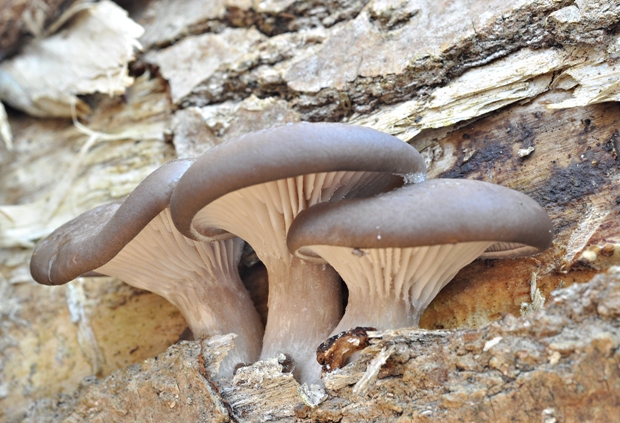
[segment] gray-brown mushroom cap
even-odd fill
[[[64,284],[87,272],[100,267],[111,260],[161,212],[168,206],[173,189],[179,179],[194,160],[179,160],[167,163],[151,174],[121,203],[107,204],[86,212],[57,229],[38,244],[33,254],[30,265],[31,274],[38,283],[49,285],[59,285]]]
[[[486,182],[466,180],[435,179],[404,187],[372,198],[344,200],[336,203],[318,204],[300,213],[290,228],[287,241],[290,251],[299,256],[312,259],[314,254],[304,251],[304,246],[323,245],[362,248],[401,248],[483,241],[491,241],[514,249],[512,256],[542,251],[550,247],[553,237],[552,223],[543,208],[527,195],[508,188]]]
[[[349,297],[345,314],[332,334],[358,326],[374,327],[380,330],[392,328],[417,326],[422,313],[437,294],[463,267],[490,250],[495,254],[510,255],[537,252],[550,246],[552,238],[552,225],[546,213],[536,202],[525,195],[510,189],[480,181],[439,179],[408,186],[372,198],[344,200],[338,203],[319,204],[300,213],[289,229],[287,244],[291,251],[299,257],[312,261],[325,260],[337,270],[349,288]]]
[[[171,213],[178,230],[186,236],[196,239],[202,235],[217,237],[220,233],[217,228],[192,228],[194,216],[205,206],[228,193],[257,184],[313,173],[338,171],[384,172],[388,175],[397,174],[404,176],[424,175],[426,170],[423,158],[413,147],[390,135],[368,128],[336,123],[310,123],[302,122],[251,133],[217,146],[202,156],[191,166],[180,180],[171,200]]]

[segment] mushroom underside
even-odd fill
[[[496,242],[484,251],[480,258],[491,259],[504,259],[522,257],[533,255],[541,251],[537,248],[525,244],[512,242]]]
[[[196,214],[192,222],[192,232],[199,238],[220,238],[222,229],[242,238],[252,246],[261,260],[267,256],[287,260],[290,255],[286,243],[286,234],[294,218],[302,211],[317,203],[337,201],[342,199],[375,194],[393,186],[396,177],[389,173],[354,171],[341,171],[337,172],[323,172],[304,175],[262,183],[237,190],[223,196],[206,206]]]
[[[438,292],[455,276],[458,271],[481,255],[493,242],[482,241],[407,248],[363,249],[338,246],[317,245],[305,247],[298,252],[303,255],[310,251],[326,259],[343,278],[349,290],[349,300],[344,316],[332,333],[333,335],[358,326],[376,327],[379,331],[392,328],[418,326],[421,315]]]
[[[240,189],[227,194],[207,205],[197,213],[192,222],[192,230],[198,238],[220,237],[223,230],[241,237],[251,245],[267,269],[269,281],[268,315],[261,358],[268,358],[279,352],[290,353],[297,364],[294,375],[303,381],[313,380],[320,375],[320,369],[314,357],[315,348],[326,338],[342,316],[342,307],[339,276],[326,264],[306,263],[290,254],[286,242],[286,237],[288,229],[299,212],[315,204],[350,197],[370,195],[393,187],[397,176],[389,173],[353,171],[315,173],[268,182]]]
[[[252,362],[258,359],[261,347],[263,329],[253,304],[238,275],[237,265],[243,241],[237,238],[214,242],[196,242],[181,235],[172,224],[169,209],[166,208],[109,262],[94,271],[116,277],[135,287],[153,292],[167,299],[181,311],[196,338],[211,336],[218,334],[236,333],[235,347],[220,365],[220,375],[232,375],[235,364]]]

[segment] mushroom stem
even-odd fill
[[[116,277],[135,287],[153,292],[164,297],[180,310],[196,338],[203,338],[219,334],[236,333],[235,347],[224,359],[220,365],[219,376],[231,377],[237,363],[251,363],[257,360],[260,353],[263,329],[257,312],[239,276],[237,268],[243,241],[237,238],[210,243],[206,242],[196,242],[182,236],[170,222],[169,209],[166,209],[151,221],[149,229],[142,232],[132,241],[131,248],[126,248],[124,254],[119,254],[112,260],[95,270],[100,273]],[[165,251],[168,256],[176,255],[178,260],[162,259],[161,251]]]
[[[378,330],[385,330],[391,328],[417,327],[422,313],[418,308],[407,303],[404,299],[393,294],[381,299],[374,297],[363,290],[358,288],[349,290],[348,302],[345,314],[334,330],[331,335],[337,334],[359,326],[364,327],[376,328]]]
[[[232,274],[225,279],[217,277],[210,280],[205,278],[200,282],[180,280],[174,282],[180,285],[191,284],[185,292],[166,296],[168,300],[180,310],[193,334],[195,339],[211,337],[215,335],[233,333],[237,335],[234,341],[234,347],[220,363],[218,375],[224,377],[232,377],[236,365],[240,363],[249,364],[254,362],[258,359],[261,349],[263,329],[253,304],[244,288],[238,275]],[[224,280],[228,280],[228,287],[217,287],[216,283],[220,283]]]
[[[269,358],[283,352],[295,360],[294,377],[301,382],[316,383],[320,380],[321,368],[316,359],[316,348],[328,338],[332,329],[336,326],[342,315],[342,303],[340,278],[334,269],[326,264],[313,264],[290,255],[290,262],[269,256],[264,258],[259,256],[268,269],[270,290],[268,302],[269,312],[263,343],[261,359]]]
[[[418,326],[420,317],[428,305],[437,294],[456,274],[460,269],[477,258],[493,243],[484,241],[423,247],[372,249],[357,249],[335,246],[312,246],[313,251],[330,261],[349,287],[349,300],[344,316],[331,335],[359,326],[372,327],[382,330],[393,328]]]

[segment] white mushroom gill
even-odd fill
[[[345,281],[349,290],[348,304],[344,315],[333,334],[359,326],[375,327],[380,330],[393,328],[418,326],[422,313],[437,294],[456,274],[463,267],[478,258],[493,242],[468,242],[463,243],[407,248],[365,249],[354,249],[347,247],[318,245],[305,247],[304,250],[310,250],[324,258],[335,268]]]
[[[268,318],[264,337],[261,358],[268,358],[280,353],[287,353],[296,361],[295,376],[301,381],[315,382],[320,376],[320,367],[316,361],[315,351],[319,344],[325,340],[342,315],[340,280],[336,272],[328,265],[308,263],[291,255],[286,244],[287,232],[294,218],[303,210],[317,203],[339,200],[346,196],[350,197],[376,186],[380,187],[386,183],[379,172],[367,172],[342,171],[316,173],[269,182],[248,187],[230,193],[209,204],[196,214],[192,223],[194,227],[217,227],[235,234],[250,243],[267,269],[269,280]]]
[[[171,222],[169,209],[165,209],[109,262],[95,271],[116,277],[133,286],[153,292],[166,298],[180,310],[196,338],[211,336],[217,334],[236,333],[235,347],[221,363],[219,375],[231,376],[235,365],[240,362],[249,363],[257,360],[261,349],[262,325],[253,304],[238,275],[237,266],[243,241],[238,238],[210,243],[193,241],[180,234]]]
[[[483,258],[495,259],[508,258],[520,257],[535,254],[539,251],[537,248],[529,246],[525,244],[512,242],[497,242],[486,249],[483,255]]]
[[[286,243],[286,234],[293,220],[299,212],[321,202],[334,201],[353,196],[358,192],[381,182],[378,172],[364,172],[342,171],[316,173],[267,182],[234,191],[209,204],[196,214],[192,224],[196,227],[218,227],[235,234],[247,241],[255,250],[260,258],[283,260],[288,264],[293,256],[289,253]]]

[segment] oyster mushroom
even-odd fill
[[[220,376],[231,376],[236,363],[257,361],[261,349],[263,328],[256,310],[238,275],[237,265],[243,244],[242,240],[235,238],[210,243],[191,240],[180,234],[171,222],[169,207],[170,196],[178,179],[191,164],[190,159],[167,163],[151,174],[121,203],[110,203],[86,212],[57,229],[38,244],[32,257],[30,268],[34,279],[41,284],[58,285],[66,283],[83,274],[93,271],[99,274],[114,276],[135,287],[153,292],[164,297],[180,310],[196,338],[229,333],[237,334],[234,348],[220,365]]]
[[[436,179],[404,187],[372,198],[343,200],[337,203],[320,204],[301,212],[290,228],[287,241],[290,250],[298,257],[317,263],[325,261],[334,267],[343,278],[349,290],[349,299],[345,314],[333,334],[358,326],[367,326],[382,329],[418,326],[420,316],[435,296],[456,274],[460,269],[481,255],[512,257],[532,254],[549,248],[553,238],[551,222],[543,208],[525,194],[497,185],[479,181]]]
[[[296,362],[294,373],[298,380],[312,382],[320,376],[320,368],[314,357],[314,351],[329,334],[342,316],[340,281],[335,271],[324,264],[311,264],[292,256],[286,247],[286,235],[289,227],[298,213],[315,204],[350,197],[368,196],[402,185],[404,179],[423,179],[425,172],[424,160],[414,148],[392,136],[367,128],[331,123],[298,123],[252,133],[216,146],[198,159],[181,178],[171,200],[172,217],[180,232],[196,240],[212,240],[237,235],[249,243],[267,268],[269,280],[268,315],[261,358],[268,358],[280,353],[289,354]]]

